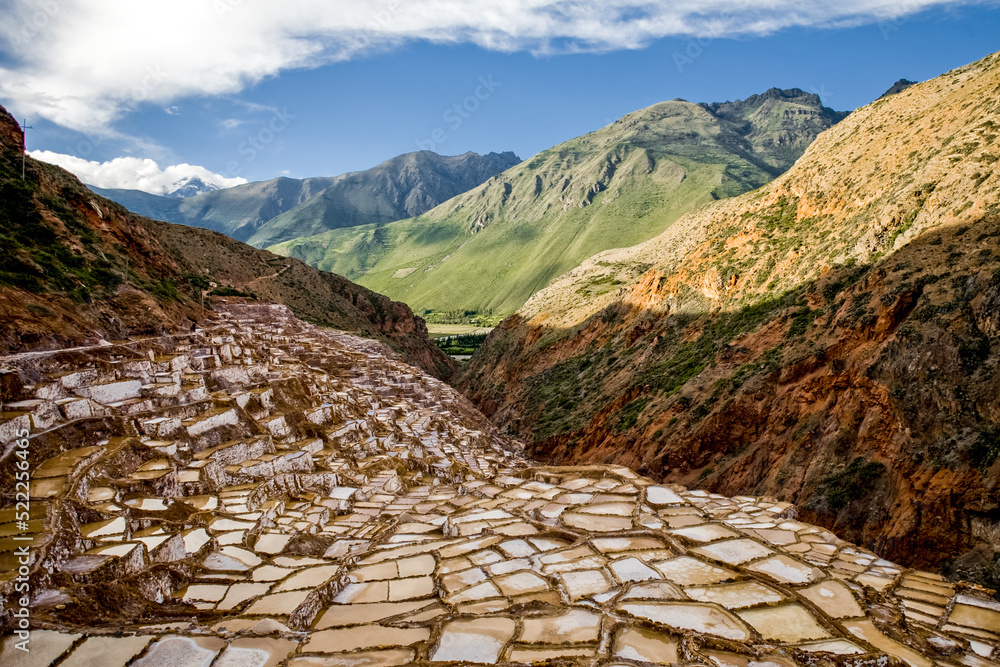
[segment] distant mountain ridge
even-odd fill
[[[265,247],[296,238],[318,234],[328,230],[374,223],[378,224],[419,215],[450,199],[471,189],[522,161],[512,152],[480,154],[470,152],[457,156],[442,156],[430,151],[420,151],[397,156],[369,170],[345,174],[324,191],[264,223],[247,241],[257,247]]]
[[[159,220],[219,231],[237,240],[246,241],[256,229],[272,218],[315,196],[334,183],[338,177],[323,177],[299,179],[281,177],[267,181],[255,182],[198,194],[187,198],[151,194],[140,190],[118,189],[106,189],[88,186],[92,191],[124,206],[134,213]]]
[[[773,89],[742,101],[707,105],[673,100],[631,113],[605,127],[549,149],[414,219],[337,229],[269,247],[273,251],[343,275],[426,312],[508,314],[520,307],[532,294],[597,251],[639,243],[660,233],[681,215],[712,200],[737,195],[764,184],[790,167],[818,134],[845,116],[823,106],[819,96],[796,89]]]
[[[195,178],[168,195],[156,195],[137,190],[88,187],[96,193],[122,205],[134,213],[164,221],[211,229],[259,247],[344,226],[374,222],[386,222],[417,215],[466,190],[520,161],[512,152],[479,155],[471,152],[458,156],[441,156],[428,150],[396,157],[368,170],[327,177],[293,179],[284,177],[227,188],[196,192],[209,186]],[[293,210],[334,186],[338,187],[298,213]],[[269,222],[288,213],[273,225]]]

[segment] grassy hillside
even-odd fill
[[[535,292],[594,253],[610,248],[632,245],[657,235],[683,214],[713,200],[733,196],[762,185],[789,166],[816,134],[840,119],[840,115],[822,107],[816,96],[796,91],[771,91],[734,109],[732,103],[720,109],[681,101],[665,102],[631,114],[602,129],[561,144],[414,219],[337,230],[276,245],[271,250],[347,276],[371,288],[404,301],[429,317],[456,320],[471,313],[496,316],[512,313]]]

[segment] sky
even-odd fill
[[[546,148],[601,127],[636,109],[675,97],[705,103],[741,99],[775,86],[817,92],[827,106],[848,111],[873,101],[898,79],[925,80],[1000,50],[1000,0],[957,2],[946,0],[786,0],[677,0],[669,3],[644,0],[350,0],[6,0],[0,8],[0,103],[30,126],[26,143],[33,156],[64,166],[86,182],[103,187],[137,188],[162,195],[193,175],[218,187],[278,177],[328,176],[369,168],[398,154],[425,149],[448,155],[509,150],[526,159]]]

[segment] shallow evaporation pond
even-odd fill
[[[559,517],[566,526],[590,532],[613,532],[630,529],[633,525],[631,517],[627,516],[607,515],[600,515],[577,512],[565,512]]]
[[[741,611],[737,613],[740,617],[756,629],[765,639],[786,642],[794,642],[812,639],[822,639],[830,636],[813,615],[805,608],[796,603],[786,605]]]
[[[448,661],[478,663],[495,663],[507,642],[512,638],[516,626],[512,619],[502,617],[450,622],[445,625],[437,648],[431,656],[431,661]]]
[[[773,557],[748,566],[749,570],[769,575],[779,582],[787,584],[806,584],[823,578],[823,572],[817,568],[798,561],[782,554]]]
[[[739,641],[746,641],[750,636],[743,622],[724,610],[708,604],[694,603],[626,603],[619,605],[620,609],[638,618],[646,619],[656,623],[679,629],[685,629]]]
[[[719,539],[728,538],[736,538],[738,534],[719,524],[713,523],[691,526],[669,530],[671,534],[682,536],[697,542],[711,542]]]
[[[718,583],[733,579],[737,576],[736,572],[704,562],[698,559],[686,556],[653,563],[654,567],[662,573],[664,577],[681,586],[699,586]]]
[[[592,612],[580,609],[573,609],[559,616],[532,617],[523,619],[523,628],[518,640],[525,643],[542,644],[553,644],[595,642],[599,639],[602,616]]]
[[[772,550],[750,539],[735,539],[711,544],[693,550],[694,553],[701,554],[726,563],[734,565],[748,562],[774,553]]]
[[[786,598],[783,594],[763,584],[753,581],[748,581],[701,588],[688,588],[684,591],[688,597],[704,602],[714,602],[730,609],[739,609],[764,604],[779,602]]]

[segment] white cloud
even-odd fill
[[[164,108],[164,112],[169,115],[180,115],[181,111],[179,106],[173,105]]]
[[[285,0],[279,3],[262,0],[6,0],[0,7],[0,41],[15,63],[0,67],[0,97],[21,115],[42,116],[67,127],[86,132],[104,132],[121,116],[145,101],[164,105],[186,96],[233,94],[253,83],[291,68],[312,67],[392,48],[416,39],[442,43],[471,43],[494,50],[541,53],[639,48],[659,37],[683,35],[716,37],[765,34],[791,26],[828,26],[892,20],[935,6],[968,4],[977,0],[763,0],[476,0]]]
[[[232,118],[228,118],[220,121],[221,126],[226,130],[233,130],[237,128],[246,123],[246,121],[239,119]]]
[[[230,187],[248,182],[243,178],[228,178],[212,172],[203,167],[184,163],[161,168],[154,160],[131,157],[120,157],[104,163],[86,160],[78,157],[47,151],[29,151],[29,155],[39,160],[57,165],[71,172],[85,183],[103,188],[113,188],[136,189],[159,195],[170,193],[195,177],[208,185],[220,188]]]

